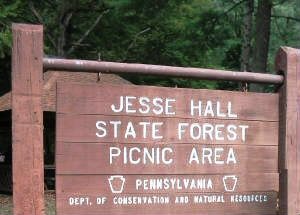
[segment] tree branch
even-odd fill
[[[300,22],[300,19],[295,17],[286,16],[280,15],[273,15],[270,17],[277,18],[284,18],[288,20],[297,21],[295,22]]]
[[[222,16],[225,15],[237,7],[241,4],[247,0],[242,0],[236,3],[231,7],[228,9],[223,13],[222,12]]]
[[[40,23],[43,24],[43,20],[41,16],[39,14],[34,6],[33,2],[30,1],[28,4],[30,9]]]
[[[149,27],[141,31],[134,35],[134,37],[132,41],[127,48],[125,52],[124,59],[123,57],[122,62],[124,62],[126,60],[128,53],[130,50],[131,49],[133,48],[139,36],[147,32],[148,31],[152,29]]]
[[[55,5],[52,0],[44,0],[45,3],[52,7],[56,6]]]
[[[0,24],[5,27],[9,27],[10,26],[6,23],[4,23],[4,22],[0,20]]]
[[[285,39],[285,34],[282,33],[278,24],[277,20],[275,18],[275,25],[281,38],[284,42],[286,44],[287,44],[286,37]]]
[[[66,46],[67,30],[69,26],[71,18],[72,18],[73,14],[73,10],[72,10],[68,8],[63,8],[61,14],[61,15],[59,18],[59,33],[57,49],[57,55],[63,57],[67,56],[66,55],[65,46]]]
[[[30,1],[29,3],[29,7],[31,11],[37,19],[39,23],[43,24],[45,26],[44,28],[46,32],[46,26],[44,24],[43,19],[38,12],[35,7],[33,3],[33,2]],[[48,33],[46,33],[46,35],[49,40],[55,49],[56,49],[56,43],[54,41],[53,37]]]
[[[107,14],[110,10],[108,9],[104,11],[97,17],[97,18],[94,23],[90,26],[90,28],[86,30],[86,31],[82,36],[82,37],[75,42],[67,52],[67,55],[71,54],[75,49],[75,48],[79,46],[90,33],[97,25],[106,13]]]
[[[279,1],[277,3],[273,2],[271,3],[273,3],[272,6],[273,7],[275,7],[282,4],[286,2],[288,0],[283,0]]]
[[[237,7],[241,5],[242,3],[246,1],[247,0],[242,0],[236,3],[224,12],[220,14],[214,18],[213,17],[212,24],[215,25],[218,21],[218,20],[224,16],[226,16],[226,15]]]

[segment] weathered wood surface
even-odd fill
[[[289,215],[300,214],[300,136],[300,85],[300,50],[284,47],[279,50],[276,60],[276,70],[279,72],[284,74],[285,78],[285,84],[279,89],[280,103],[280,127],[279,136],[280,134],[279,163],[280,179],[279,206],[281,215]]]
[[[192,175],[142,175],[123,175],[126,180],[123,192],[126,193],[168,193],[172,192],[193,193],[215,193],[224,192],[223,175],[202,175],[198,174]],[[111,175],[79,175],[75,177],[71,175],[57,175],[57,186],[65,188],[62,190],[58,190],[57,193],[64,195],[71,195],[83,193],[88,193],[94,195],[101,193],[110,193],[109,179]],[[237,184],[235,188],[235,192],[244,192],[264,190],[273,191],[279,191],[278,177],[278,173],[245,173],[245,175],[239,174],[234,175],[238,178]],[[159,189],[151,188],[150,181],[153,183],[160,183],[159,180],[166,180],[169,185],[167,189]],[[195,187],[191,185],[192,181],[201,180],[202,187]],[[142,183],[136,189],[136,180]],[[211,180],[212,184],[212,188],[208,186],[208,180]],[[147,183],[148,190],[143,188],[144,183]],[[171,180],[175,180],[174,185],[171,184]]]
[[[300,214],[300,130],[299,132],[300,126],[300,96],[299,92],[300,86],[300,82],[298,78],[297,81],[297,90],[296,90],[298,94],[297,97],[297,148],[296,146],[297,154],[297,167],[296,171],[297,177],[297,182],[296,182],[298,186],[296,189],[297,189],[296,194],[297,192],[297,200],[296,213]],[[297,77],[299,77],[300,71],[300,51],[298,48],[297,50]]]
[[[279,185],[278,168],[278,94],[245,93],[205,90],[176,89],[138,86],[113,86],[85,85],[70,83],[64,85],[58,84],[56,140],[57,208],[58,214],[126,214],[130,213],[139,214],[237,214],[276,214],[277,194]],[[163,178],[168,179],[174,177],[178,179],[201,177],[212,179],[214,188],[200,189],[147,190],[143,187],[141,191],[136,188],[137,179]],[[167,205],[122,205],[114,204],[113,199],[119,196],[145,196],[153,195],[166,196],[174,199]],[[174,204],[175,196],[190,196],[194,195],[223,195],[227,202],[220,203],[204,203],[198,204],[191,202],[184,204]],[[190,111],[190,103],[191,99],[205,103],[211,100],[213,112],[223,114],[193,116]],[[230,202],[231,195],[246,194],[252,195],[260,193],[268,196],[268,202],[237,203]],[[205,132],[195,138],[191,133],[189,126],[194,123],[202,126],[206,124],[213,125],[222,125],[214,131],[218,136],[212,136]],[[120,175],[126,178],[125,190],[120,194],[113,193],[110,189],[109,178],[114,175]],[[169,113],[165,109],[161,115],[154,112],[155,105],[150,103],[154,98],[170,99],[176,102],[169,106]],[[225,190],[225,186],[222,180],[225,175],[234,175],[239,179],[234,193]],[[111,105],[115,103],[117,108],[121,96],[130,96],[128,111],[113,112]],[[237,136],[233,139],[228,137],[228,132],[226,128],[230,125],[247,125],[247,131],[243,137],[241,130],[237,131]],[[70,197],[85,197],[91,199],[91,204],[78,206],[70,205],[68,201]],[[149,113],[140,113],[140,102],[135,100],[141,97],[149,97]],[[105,196],[110,201],[103,205],[96,205],[95,200],[97,196]],[[99,120],[106,123],[107,135],[101,136],[101,129],[96,125]],[[178,123],[188,123],[184,131],[179,139]],[[195,148],[200,162],[190,161],[191,153]],[[153,123],[162,123],[155,136],[151,131]],[[135,135],[126,135],[130,122],[134,128]],[[151,153],[156,154],[152,160],[142,153],[144,149]],[[203,153],[204,148],[210,150],[214,155],[204,158]],[[116,134],[110,121],[120,121]],[[110,157],[112,148],[121,151],[120,155]],[[235,162],[228,161],[229,151],[233,152]],[[169,149],[166,153],[163,162],[162,149]],[[147,128],[140,126],[140,122],[149,123]],[[235,117],[229,117],[230,113],[234,113]]]
[[[263,145],[278,146],[278,122],[250,121],[230,120],[208,119],[200,119],[196,120],[190,119],[156,117],[136,117],[124,116],[88,115],[57,114],[57,141],[70,142],[109,142],[114,143],[118,142],[127,143],[146,143],[157,142],[180,143],[193,143],[230,144],[253,145]],[[213,135],[212,137],[207,134],[203,135],[203,124],[213,124],[224,125],[224,127],[217,129],[223,133],[218,136],[224,138],[224,140],[220,140]],[[228,125],[244,125],[248,126],[244,142],[242,137],[241,128],[237,128],[238,137],[234,140],[229,140],[227,137],[228,132],[227,131]],[[158,139],[152,138],[152,131],[151,125],[147,125],[147,132],[144,136],[143,129],[144,127],[139,124],[140,122],[155,123],[162,122],[160,132],[157,133],[164,138]],[[190,134],[190,127],[184,127],[184,133],[181,134],[181,138],[179,138],[178,129],[178,123],[189,123],[190,126],[193,123],[198,123],[202,130],[199,137],[197,137],[199,133],[197,129],[194,128],[194,134],[193,139]],[[99,131],[96,127],[96,121],[105,121],[108,132],[106,136],[100,138],[95,135]],[[129,122],[132,122],[137,136],[133,139],[132,136],[125,137],[125,132]],[[121,123],[118,130],[117,137],[114,137],[113,126],[109,121],[121,121]]]
[[[70,197],[87,197],[83,194],[70,196],[59,196],[57,203],[57,207],[58,211],[63,211],[63,215],[79,215],[83,214],[88,215],[108,215],[106,214],[115,215],[138,214],[152,215],[156,214],[177,215],[195,214],[208,215],[214,215],[219,214],[226,215],[230,215],[234,214],[239,215],[276,215],[277,193],[275,192],[253,192],[251,193],[240,193],[237,195],[266,195],[267,202],[236,203],[232,203],[230,198],[234,198],[236,193],[200,194],[179,194],[173,193],[159,195],[162,197],[169,197],[170,204],[152,204],[150,210],[150,206],[146,204],[115,204],[113,208],[109,204],[97,205],[96,202],[96,198],[101,196],[90,195],[88,205],[74,206],[69,206],[65,203],[68,203]],[[209,203],[193,203],[194,196],[209,196],[211,195],[222,196],[226,202],[222,203],[217,203],[213,202]],[[107,202],[119,201],[117,197],[126,197],[130,196],[139,197],[152,197],[158,195],[154,193],[152,194],[119,194],[114,196],[110,195],[107,196]],[[185,204],[175,203],[175,196],[187,196],[192,202]]]
[[[43,54],[43,30],[42,26],[18,24],[13,24],[12,28],[13,30],[12,68],[12,126],[13,158],[13,193],[14,215],[40,215],[44,214],[44,187],[43,164],[43,116],[41,99],[42,95],[43,73],[43,66],[42,62]]]
[[[264,93],[251,93],[215,90],[195,89],[186,89],[144,86],[122,85],[98,85],[94,84],[58,83],[58,92],[57,113],[88,114],[121,115],[113,112],[109,108],[111,104],[118,102],[120,96],[133,96],[137,98],[140,96],[152,98],[172,98],[176,100],[174,108],[176,112],[176,117],[183,118],[190,118],[197,119],[196,114],[195,116],[191,116],[189,108],[190,100],[199,101],[206,101],[208,100],[214,102],[220,101],[221,111],[226,113],[227,102],[231,101],[233,109],[232,112],[237,114],[238,118],[236,119],[249,120],[278,121],[278,94]],[[141,116],[138,112],[136,113],[127,113],[128,116]],[[152,111],[147,114],[143,114],[142,116],[156,116]],[[132,101],[133,107],[137,107],[138,102],[133,100]],[[218,118],[216,117],[205,117],[201,116],[197,118]],[[216,113],[216,105],[213,108]],[[163,117],[169,117],[164,115],[160,115]],[[170,117],[174,117],[174,115],[168,115]],[[152,108],[153,104],[149,106]],[[226,119],[224,117],[219,119]]]
[[[211,157],[211,163],[206,157],[203,165],[202,160],[202,153],[203,147],[208,148],[212,148],[214,155],[215,149],[219,146],[211,145],[183,144],[175,144],[171,145],[161,144],[149,144],[145,145],[135,144],[117,144],[113,145],[109,143],[108,144],[82,143],[63,143],[58,142],[58,146],[56,156],[57,165],[56,170],[57,174],[133,174],[139,172],[145,174],[195,174],[199,173],[204,174],[260,172],[274,173],[278,171],[278,161],[277,156],[278,152],[278,148],[274,146],[231,146],[223,145],[220,147],[225,151],[217,153],[221,156],[216,160],[225,162],[223,164],[218,164],[214,163],[214,156]],[[149,148],[151,153],[151,148],[160,149],[167,146],[173,150],[172,157],[169,152],[166,152],[166,159],[173,159],[172,164],[163,164],[161,158],[159,164],[153,164],[148,160],[148,164],[143,164],[143,155],[142,153],[143,147]],[[123,153],[119,157],[112,158],[112,164],[110,164],[110,147],[118,147],[123,152],[125,147],[127,147],[127,164],[124,164]],[[135,151],[132,151],[133,160],[140,158],[140,164],[134,164],[130,163],[128,149],[135,147],[142,149],[140,154]],[[189,157],[194,146],[198,153],[199,163],[193,162],[189,164]],[[237,163],[230,162],[226,164],[228,154],[231,147],[233,149]],[[160,152],[159,156],[162,156]]]

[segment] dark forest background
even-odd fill
[[[274,70],[273,66],[274,56],[280,46],[288,46],[300,48],[300,0],[45,0],[41,1],[33,0],[0,0],[0,96],[10,90],[11,34],[11,22],[43,24],[45,31],[45,54],[49,57],[92,59],[107,61],[128,62],[210,68],[243,71],[263,72],[272,73]],[[141,76],[126,76],[127,79],[137,84],[147,84],[168,86],[236,90],[246,86],[240,86],[236,83],[226,82],[201,81],[197,80]],[[267,86],[263,88],[259,85],[249,85],[246,90],[267,91],[273,89]]]

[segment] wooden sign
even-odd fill
[[[278,172],[278,94],[247,93],[211,90],[201,90],[137,86],[86,85],[71,83],[58,84],[57,97],[56,190],[57,198],[57,215],[86,214],[93,215],[106,214],[201,214],[210,215],[241,214],[272,215],[277,213],[277,199],[279,187]]]

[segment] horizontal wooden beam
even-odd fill
[[[60,59],[44,58],[43,61],[44,70],[55,70],[78,71],[82,71],[107,73],[126,74],[153,75],[176,77],[194,78],[208,80],[223,80],[227,81],[248,82],[254,83],[273,84],[279,85],[283,83],[284,77],[280,75],[268,74],[263,73],[245,72],[240,72],[220,70],[199,68],[174,67],[172,66],[150,65],[146,64],[120,63],[115,62],[93,61],[86,60],[64,59]]]

